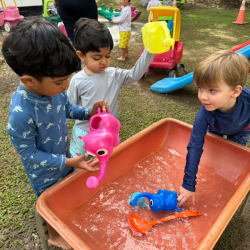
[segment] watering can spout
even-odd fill
[[[149,193],[142,193],[138,195],[130,202],[131,207],[132,206],[136,206],[137,204],[137,200],[143,197],[144,199],[144,197],[150,199],[151,199],[152,195]]]
[[[171,38],[168,38],[163,41],[163,45],[167,47],[168,48],[169,48],[175,44],[175,40]]]

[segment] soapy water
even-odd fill
[[[131,211],[146,220],[154,220],[165,217],[174,213],[169,211],[159,212],[153,212],[149,207],[145,208],[130,207],[128,197],[135,192],[143,192],[156,193],[160,189],[173,190],[178,193],[179,187],[182,183],[186,158],[173,149],[165,147],[161,147],[140,161],[128,172],[114,181],[109,183],[101,189],[79,207],[70,212],[69,217],[73,224],[79,228],[97,243],[101,249],[128,250],[137,249],[135,250],[182,249],[195,249],[199,244],[215,220],[231,194],[234,186],[221,176],[217,175],[214,169],[208,166],[199,166],[199,172],[197,182],[199,183],[196,195],[197,202],[195,207],[190,200],[184,204],[184,210],[199,210],[203,215],[196,218],[182,218],[157,225],[151,228],[149,232],[144,235],[135,232],[130,228],[128,220]],[[211,192],[211,186],[216,186],[217,193]],[[148,205],[148,199],[145,200]],[[227,187],[225,191],[225,184]]]

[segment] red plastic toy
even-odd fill
[[[141,14],[141,13],[139,10],[137,13],[136,8],[135,6],[130,6],[131,10],[131,14],[132,18],[131,21],[133,22],[139,18]]]
[[[235,52],[249,45],[250,45],[250,41],[243,43],[242,44],[231,47],[230,50]],[[250,67],[249,69],[249,74],[250,72]]]

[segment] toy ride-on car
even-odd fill
[[[17,25],[20,20],[24,19],[24,17],[19,14],[19,9],[18,11],[17,5],[15,0],[14,1],[15,6],[7,6],[5,2],[5,0],[0,0],[1,4],[0,13],[0,26],[4,26],[4,28],[6,32],[10,32],[12,28],[13,27]]]
[[[176,74],[177,66],[181,61],[183,53],[183,42],[180,42],[180,36],[181,18],[180,11],[178,8],[169,6],[156,6],[150,8],[150,13],[149,17],[148,22],[151,22],[151,18],[152,14],[153,16],[152,22],[156,22],[159,18],[160,17],[165,16],[169,17],[173,17],[173,28],[172,37],[175,41],[173,46],[166,52],[161,54],[156,54],[152,62],[149,67],[150,69],[153,68],[158,68],[167,69],[168,71],[168,76],[171,77],[176,77]],[[183,65],[180,66],[184,67]]]

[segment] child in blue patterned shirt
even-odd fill
[[[2,52],[8,65],[12,68],[14,72],[20,76],[21,83],[12,97],[9,112],[9,120],[7,130],[11,138],[12,143],[21,157],[21,159],[31,183],[34,193],[38,196],[49,187],[75,170],[74,167],[91,171],[95,171],[99,169],[96,161],[92,160],[85,162],[84,159],[87,158],[87,154],[79,157],[71,158],[68,148],[68,132],[66,122],[66,118],[83,119],[87,120],[96,113],[99,105],[104,112],[108,108],[108,104],[102,100],[95,102],[92,108],[84,108],[70,103],[65,90],[69,87],[68,79],[72,73],[77,70],[78,63],[75,51],[68,39],[63,35],[57,26],[47,21],[39,19],[21,21],[13,30],[3,43]]]

